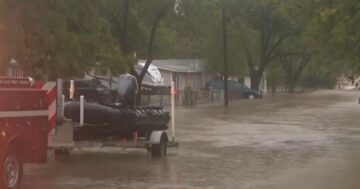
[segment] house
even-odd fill
[[[160,72],[163,78],[165,86],[170,86],[172,79],[175,83],[177,90],[182,91],[188,86],[189,87],[196,91],[201,90],[199,89],[204,88],[207,82],[216,77],[216,75],[207,73],[205,68],[205,64],[204,60],[198,59],[167,59],[162,60],[153,60],[152,65],[156,66]],[[266,76],[265,74],[260,84],[260,89],[263,93],[267,93],[267,83]],[[241,77],[241,82],[250,88],[251,86],[251,81],[250,76],[246,75]],[[228,77],[231,79],[239,81],[240,77]],[[143,60],[139,63],[144,63],[145,61]]]
[[[162,75],[165,86],[171,86],[171,82],[173,81],[175,82],[175,86],[178,91],[183,91],[186,87],[190,87],[194,90],[199,90],[205,87],[206,83],[211,79],[212,79],[211,75],[207,74],[204,67],[204,61],[199,59],[166,59],[162,60],[153,60],[152,65],[156,66]],[[139,63],[144,62],[143,60]]]

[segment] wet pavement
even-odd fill
[[[151,158],[145,150],[99,149],[83,152],[75,151],[69,158],[56,160],[49,156],[49,163],[42,165],[26,165],[23,188],[28,189],[108,189],[129,188],[140,189],[144,188],[155,189],[198,189],[202,188],[209,189],[307,189],[360,189],[360,105],[356,104],[360,93],[352,92],[324,91],[309,94],[285,95],[269,96],[262,100],[243,100],[235,102],[227,109],[219,105],[207,105],[190,108],[182,108],[177,110],[177,136],[181,144],[179,149],[170,149],[169,154],[166,158]]]

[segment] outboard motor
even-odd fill
[[[138,91],[138,83],[136,78],[132,75],[129,74],[119,75],[119,83],[117,91],[117,98],[122,104],[126,106],[130,106],[135,105],[136,98]]]

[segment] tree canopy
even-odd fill
[[[86,1],[72,0],[63,1],[41,0],[0,0],[0,52],[1,67],[2,72],[12,57],[21,63],[27,72],[36,77],[49,78],[64,77],[68,78],[81,76],[86,70],[97,69],[113,75],[130,71],[138,59],[146,59],[150,64],[152,59],[159,58],[206,59],[208,72],[223,74],[222,31],[222,2],[225,11],[228,46],[228,58],[230,74],[236,76],[251,75],[253,88],[258,89],[259,83],[265,72],[278,71],[277,66],[283,65],[279,56],[285,54],[284,50],[308,48],[313,52],[313,60],[324,66],[337,64],[351,72],[359,72],[360,39],[359,28],[360,18],[359,14],[360,4],[357,0],[245,0],[129,0],[90,0]],[[305,72],[309,69],[315,69],[316,66],[310,66]]]

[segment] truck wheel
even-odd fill
[[[166,156],[167,152],[167,140],[166,136],[163,135],[160,140],[160,142],[161,143],[152,145],[151,149],[151,153],[153,157],[159,157]]]
[[[23,172],[23,163],[21,160],[18,152],[17,149],[10,149],[6,154],[4,160],[2,164],[2,181],[0,186],[2,186],[0,188],[9,189],[18,189],[20,188],[20,184]]]

